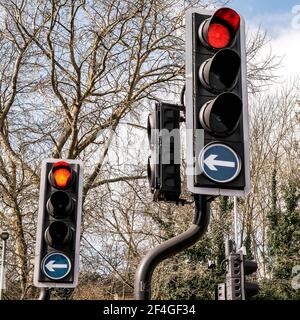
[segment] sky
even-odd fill
[[[270,44],[273,53],[282,57],[282,68],[278,71],[278,75],[283,79],[292,77],[300,74],[300,0],[231,0],[228,6],[234,9],[243,16],[246,22],[247,29],[253,30],[260,27],[267,31],[267,33],[270,39]]]

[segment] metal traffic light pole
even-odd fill
[[[0,300],[2,300],[2,292],[4,289],[5,271],[5,267],[6,249],[6,242],[9,237],[9,233],[6,231],[2,231],[0,235],[2,242],[2,254],[1,265],[0,282]]]
[[[208,196],[200,195],[194,195],[195,201],[195,213],[193,222],[189,229],[183,233],[162,243],[148,252],[141,262],[136,272],[135,285],[135,299],[140,300],[151,300],[151,283],[153,272],[158,264],[169,257],[178,253],[196,243],[203,235],[207,229],[209,223],[210,211],[210,204]]]
[[[41,288],[40,290],[40,294],[37,300],[50,300],[50,288]]]
[[[6,249],[6,244],[7,240],[9,237],[9,233],[5,231],[0,234],[0,237],[3,243],[2,244],[2,251],[1,258],[2,256],[1,263],[0,282],[0,300],[2,300],[2,291],[4,290],[5,274],[5,269]],[[41,287],[39,296],[37,300],[49,300],[50,296],[50,289],[48,288],[42,288]]]

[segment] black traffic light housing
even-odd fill
[[[82,201],[83,165],[81,161],[76,160],[52,159],[46,159],[42,163],[40,186],[39,211],[38,215],[34,280],[35,287],[76,287],[78,280],[79,252],[80,233]]]
[[[148,159],[148,165],[147,170],[150,189],[153,194],[153,201],[179,202],[181,190],[180,167],[180,131],[179,127],[180,123],[180,106],[162,102],[157,102],[155,105],[154,111],[149,114],[147,126],[148,137],[150,148],[150,155]]]
[[[186,83],[187,175],[188,188],[192,193],[218,195],[246,195],[250,191],[248,109],[246,76],[245,28],[243,19],[233,10],[229,8],[221,8],[215,11],[197,9],[193,8],[187,12],[186,19]]]

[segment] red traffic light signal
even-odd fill
[[[220,49],[228,47],[232,45],[235,40],[238,31],[240,26],[240,17],[238,13],[232,9],[228,8],[221,8],[214,13],[210,18],[205,20],[201,25],[198,31],[199,37],[202,43],[207,47],[213,49]]]

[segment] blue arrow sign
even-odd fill
[[[69,273],[71,269],[71,262],[69,258],[64,254],[56,252],[48,254],[43,260],[42,263],[42,269],[46,276],[51,279],[54,280],[58,280],[63,278],[67,276]]]
[[[199,164],[202,171],[207,177],[216,182],[223,183],[229,182],[235,179],[239,173],[241,169],[241,162],[238,156],[235,151],[226,145],[218,143],[214,143],[207,146],[200,152],[199,159]]]

